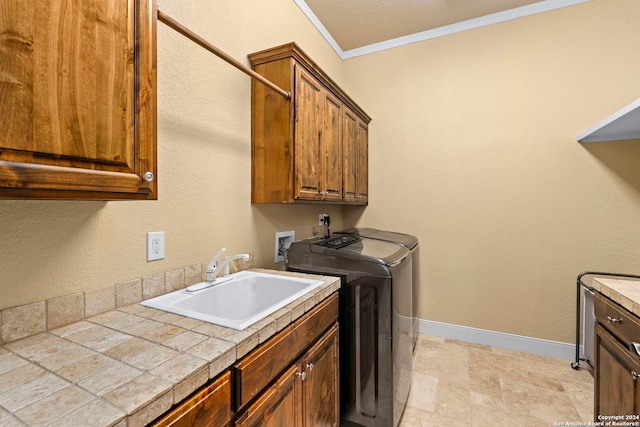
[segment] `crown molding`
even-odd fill
[[[477,28],[550,11],[591,1],[592,0],[545,0],[532,4],[492,14],[413,34],[388,40],[354,49],[343,51],[335,40],[309,7],[304,0],[293,0],[336,52],[343,60],[399,47],[427,40]]]

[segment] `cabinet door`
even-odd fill
[[[640,413],[640,389],[637,376],[640,375],[640,361],[624,347],[607,331],[601,325],[596,324],[595,363],[594,375],[595,379],[595,420],[598,420],[598,415],[636,415]]]
[[[339,373],[338,326],[336,323],[309,351],[303,360],[303,368],[306,374],[303,383],[304,427],[337,427],[340,421],[339,410]]]
[[[345,107],[343,115],[343,161],[344,175],[343,199],[348,202],[357,202],[358,198],[357,179],[357,167],[358,161],[357,138],[358,120],[356,115]]]
[[[233,414],[231,408],[231,391],[230,372],[227,371],[212,383],[206,386],[152,425],[154,427],[181,427],[204,426],[225,426],[229,424]]]
[[[357,173],[356,177],[357,183],[357,202],[363,204],[368,203],[368,125],[362,121],[358,119],[357,130]]]
[[[301,375],[300,365],[298,364],[287,369],[278,380],[261,395],[237,420],[235,424],[236,427],[251,427],[255,426],[268,427],[302,427],[301,394]]]
[[[342,102],[325,90],[324,115],[324,131],[322,135],[323,158],[322,169],[322,189],[323,199],[328,200],[334,200],[338,201],[342,200],[343,171],[342,136]]]
[[[352,112],[344,107],[343,133],[344,167],[344,179],[343,200],[347,202],[359,204],[366,204],[368,201],[368,126]]]
[[[65,2],[46,0],[3,0],[0,21],[0,33],[11,36],[0,38],[0,75],[3,79],[0,89],[0,198],[123,199],[156,199],[156,181],[147,182],[144,178],[146,172],[156,175],[156,51],[155,36],[156,14],[155,0],[81,1]]]
[[[282,371],[298,361],[304,352],[308,348],[322,336],[324,331],[330,328],[335,323],[338,316],[338,294],[336,293],[328,298],[274,336],[235,364],[233,368],[235,380],[236,410],[239,410],[257,396],[265,387],[279,376]]]
[[[318,200],[322,199],[321,190],[321,165],[323,161],[321,141],[321,132],[324,121],[322,114],[324,110],[324,96],[323,89],[317,81],[300,66],[296,66],[295,120],[295,175],[295,199]]]

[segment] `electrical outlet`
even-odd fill
[[[275,236],[275,263],[283,262],[290,245],[295,239],[295,231],[286,231],[282,232],[277,232]]]
[[[164,259],[165,253],[165,237],[164,232],[147,232],[147,261],[150,261]]]
[[[318,226],[321,226],[325,225],[324,221],[325,217],[328,217],[329,215],[325,213],[321,213],[323,214],[319,214]]]

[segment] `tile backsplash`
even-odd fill
[[[73,294],[6,309],[0,311],[0,343],[6,343],[70,324],[123,306],[137,303],[143,300],[178,290],[202,281],[202,268],[201,264],[197,264],[181,268],[103,287]]]

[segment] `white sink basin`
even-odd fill
[[[144,301],[142,305],[235,329],[242,330],[288,304],[324,283],[319,280],[306,279],[251,271],[242,271],[223,278],[219,278],[214,282],[202,282],[187,288]]]

